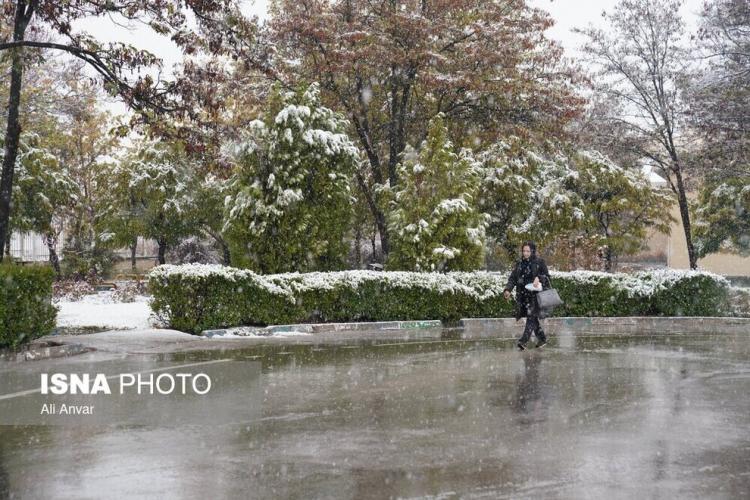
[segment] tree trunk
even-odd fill
[[[605,272],[613,272],[613,253],[611,248],[608,244],[605,248],[604,256]]]
[[[19,117],[23,69],[21,48],[11,49],[11,74],[8,105],[7,125],[5,137],[5,146],[1,177],[0,178],[0,262],[3,261],[6,243],[10,238],[9,228],[10,216],[12,187],[15,162],[16,162],[21,132]],[[33,11],[34,3],[30,5],[27,12],[25,0],[17,0],[14,24],[13,41],[20,41],[24,39],[25,31]]]
[[[373,216],[378,231],[380,235],[382,255],[384,261],[389,251],[389,241],[387,229],[386,217],[383,211],[377,205],[373,196],[363,176],[358,172],[356,176],[358,184],[363,194]],[[379,171],[380,167],[378,162],[378,158],[373,154],[370,159],[370,164],[374,181],[380,184],[383,180]]]
[[[49,256],[49,261],[55,271],[58,281],[61,277],[61,270],[59,262],[59,258],[56,249],[56,240],[50,232],[45,235],[45,242],[48,248]]]
[[[582,239],[581,236],[577,236],[573,241],[572,256],[571,270],[577,270],[579,267],[579,247],[581,244]]]
[[[131,271],[136,274],[137,269],[136,262],[137,240],[137,236],[131,244],[130,243],[131,259]]]
[[[373,180],[379,184],[383,184],[383,179],[381,168],[380,158],[371,138],[367,116],[367,109],[366,105],[362,99],[362,82],[358,77],[357,82],[360,108],[358,112],[352,110],[351,114],[351,118],[362,146],[366,152]],[[365,177],[358,171],[356,174],[356,179],[379,230],[381,242],[381,247],[384,260],[389,251],[389,246],[385,216],[382,210],[377,206],[372,192],[368,186]],[[395,178],[390,180],[392,187],[394,184]]]
[[[376,262],[376,235],[377,225],[371,236],[372,258],[372,262]]]
[[[389,244],[389,235],[387,230],[386,219],[385,214],[379,210],[376,217],[376,221],[378,232],[380,236],[381,246],[381,264],[385,263],[386,256],[388,255],[390,249]]]
[[[159,240],[158,243],[159,248],[158,249],[158,263],[161,265],[166,263],[165,260],[166,249],[167,247],[166,242],[162,240]]]
[[[227,266],[231,266],[231,252],[229,246],[220,233],[213,230],[208,226],[204,226],[203,230],[207,234],[214,239],[219,246],[222,252],[223,265]]]
[[[223,259],[223,263],[226,267],[231,265],[231,256],[230,249],[228,245],[225,241],[221,240],[220,243],[222,249]]]
[[[693,243],[691,233],[691,225],[688,202],[682,177],[682,173],[679,166],[675,170],[675,174],[677,182],[678,193],[678,200],[683,228],[685,234],[689,260],[690,269],[697,269],[697,255]]]
[[[361,227],[357,224],[355,235],[355,260],[357,269],[361,269],[362,265],[361,256],[361,239],[362,241]]]
[[[408,112],[409,99],[412,88],[412,84],[416,75],[416,68],[410,67],[404,74],[397,77],[392,77],[390,103],[389,142],[388,174],[392,188],[398,185],[397,166],[401,159],[401,155],[405,149],[406,141],[405,132],[406,116]],[[392,67],[392,72],[396,69]]]

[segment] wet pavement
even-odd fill
[[[544,349],[517,352],[509,333],[465,338],[460,329],[362,336],[338,341],[305,338],[305,345],[286,341],[153,355],[154,359],[190,362],[226,358],[255,360],[261,362],[261,419],[241,425],[162,427],[138,426],[78,427],[0,426],[0,498],[513,498],[748,498],[750,486],[750,334],[729,333],[640,336],[554,334]],[[55,369],[71,361],[64,358],[33,361]],[[102,358],[115,354],[96,352],[80,355]]]

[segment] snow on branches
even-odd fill
[[[284,92],[277,88],[273,91],[262,119],[255,120],[244,130],[240,141],[225,145],[224,151],[234,162],[235,170],[225,202],[225,218],[223,229],[232,243],[233,253],[244,265],[263,272],[275,272],[288,270],[333,269],[341,267],[347,250],[343,240],[351,214],[352,198],[350,191],[353,172],[359,160],[359,151],[346,134],[347,121],[321,104],[319,85],[314,83],[302,92]]]
[[[472,270],[480,267],[483,263],[485,232],[487,217],[478,211],[475,201],[482,186],[477,163],[468,150],[454,151],[442,115],[438,115],[430,123],[428,136],[417,155],[407,153],[405,161],[399,164],[399,185],[392,191],[391,210],[389,214],[389,230],[393,238],[393,247],[386,264],[389,268],[424,271]]]

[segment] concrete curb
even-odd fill
[[[651,333],[714,333],[718,330],[728,333],[750,333],[750,318],[726,317],[661,317],[648,316],[644,317],[553,317],[542,320],[542,324],[553,333],[557,332],[614,333],[620,334]],[[439,320],[417,320],[411,321],[360,322],[275,325],[264,327],[236,327],[203,331],[201,335],[207,337],[231,335],[244,336],[270,336],[276,333],[286,333],[297,332],[310,334],[343,331],[368,331],[442,328],[446,326]],[[502,328],[513,330],[524,324],[525,318],[517,321],[513,318],[465,318],[460,320],[456,326],[471,331]]]
[[[37,339],[15,350],[0,350],[0,361],[29,361],[45,359],[68,357],[92,351],[94,349],[79,343],[62,343]]]
[[[264,336],[269,336],[275,333],[288,333],[292,332],[313,333],[318,333],[342,331],[367,331],[442,328],[444,324],[439,320],[415,320],[413,321],[358,322],[342,323],[293,324],[285,325],[275,325],[264,327],[236,327],[220,329],[204,330],[201,335],[207,337],[230,335],[249,336],[259,335]]]
[[[553,333],[587,333],[610,334],[641,334],[664,333],[715,333],[719,331],[723,333],[750,333],[750,318],[728,317],[677,317],[635,316],[633,317],[553,317],[542,320],[542,324],[546,331]],[[518,328],[524,323],[525,319],[517,321],[513,318],[468,318],[460,320],[459,325],[468,330],[480,330],[502,328]]]

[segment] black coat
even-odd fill
[[[548,269],[544,259],[537,257],[532,257],[529,262],[528,267],[528,271],[524,273],[523,259],[519,259],[515,264],[506,284],[504,290],[511,291],[515,286],[516,290],[516,305],[515,318],[517,321],[522,317],[533,315],[538,317],[540,312],[536,298],[536,293],[525,289],[525,285],[533,282],[536,277],[539,277],[543,291],[551,288]]]

